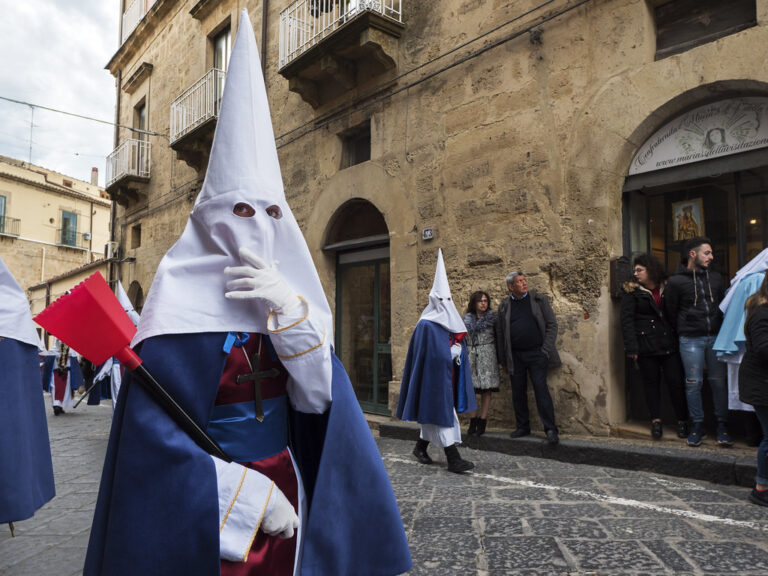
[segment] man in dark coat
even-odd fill
[[[546,433],[547,442],[554,445],[560,441],[555,421],[554,406],[547,384],[547,370],[562,364],[555,346],[557,334],[557,321],[546,296],[529,290],[525,275],[520,272],[511,272],[505,280],[509,291],[509,298],[503,300],[499,307],[496,328],[497,357],[510,374],[516,423],[516,430],[511,433],[511,437],[519,438],[530,434],[530,427],[527,397],[527,380],[529,374],[532,381],[538,412]]]
[[[704,237],[696,237],[685,243],[687,267],[678,271],[668,282],[664,300],[665,315],[679,336],[680,353],[685,373],[686,396],[692,428],[687,441],[689,446],[699,446],[706,436],[701,390],[705,365],[707,370],[707,379],[711,388],[717,422],[717,443],[722,446],[732,446],[733,442],[727,430],[728,414],[728,395],[726,379],[726,365],[718,360],[713,347],[721,325],[723,316],[719,306],[724,294],[724,282],[721,274],[709,269],[714,258],[710,240]]]

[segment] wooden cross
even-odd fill
[[[238,385],[244,382],[253,381],[254,389],[254,399],[256,419],[261,423],[264,418],[262,403],[261,388],[261,378],[266,377],[272,378],[279,375],[280,371],[275,368],[263,371],[259,371],[260,355],[260,351],[261,345],[258,350],[251,358],[249,362],[252,371],[251,373],[237,376],[236,381]]]

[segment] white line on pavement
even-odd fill
[[[657,505],[630,499],[616,497],[595,493],[590,491],[557,486],[524,480],[519,480],[487,474],[473,472],[471,477],[482,478],[506,484],[530,488],[539,488],[557,491],[567,494],[591,498],[596,501],[616,505],[632,507],[639,509],[650,510],[700,521],[705,522],[750,528],[760,531],[768,532],[768,526],[755,522],[738,520]],[[423,466],[413,460],[390,456],[384,456],[383,459],[387,461],[409,464],[417,466]]]

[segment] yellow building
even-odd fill
[[[107,193],[97,183],[97,173],[95,168],[90,183],[21,161],[0,156],[0,254],[23,289],[27,290],[53,277],[60,277],[70,271],[103,259],[105,248],[110,239],[111,202]],[[45,307],[45,296],[36,292],[30,295],[34,311]]]
[[[122,255],[137,259],[115,268],[139,309],[161,257],[180,235],[203,180],[239,9],[247,8],[260,46],[287,197],[303,230],[335,312],[337,348],[366,411],[390,412],[411,332],[426,302],[438,247],[442,247],[455,300],[461,311],[473,290],[487,289],[496,305],[506,292],[502,281],[513,268],[526,272],[531,288],[549,294],[560,323],[558,345],[564,365],[549,377],[559,423],[565,431],[606,434],[647,415],[623,352],[615,291],[633,253],[652,251],[674,272],[683,237],[695,229],[712,236],[718,269],[729,277],[768,241],[768,69],[768,60],[757,55],[768,42],[768,0],[554,0],[432,1],[400,0],[137,0],[125,2],[120,46],[108,65],[118,84],[117,113],[121,127],[108,162],[107,190],[118,203],[114,234]],[[492,408],[491,425],[511,426],[513,417],[508,389],[504,386]]]

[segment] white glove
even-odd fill
[[[239,250],[240,257],[247,265],[225,268],[224,273],[233,276],[242,276],[244,277],[228,281],[226,286],[229,291],[225,293],[225,297],[233,299],[260,299],[266,301],[276,313],[287,313],[294,310],[301,305],[301,301],[282,276],[277,269],[276,264],[268,265],[251,251],[244,247]]]
[[[299,519],[293,507],[279,488],[274,485],[261,526],[261,530],[267,534],[283,538],[292,538],[299,525]]]
[[[456,343],[451,346],[451,358],[457,365],[461,364],[460,356],[461,356],[462,347],[460,343]]]

